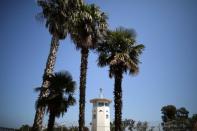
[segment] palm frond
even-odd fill
[[[38,107],[46,107],[46,111],[49,113],[53,112],[56,116],[57,117],[58,117],[62,114],[63,116],[64,112],[66,112],[68,107],[73,105],[77,102],[76,101],[74,97],[74,92],[76,88],[76,83],[73,79],[69,72],[65,71],[61,71],[54,74],[49,78],[50,84],[48,88],[46,89],[50,92],[49,93],[46,97],[39,98],[36,102],[35,106]],[[38,88],[36,88],[36,90],[41,91],[44,89],[41,87]]]
[[[98,66],[103,67],[107,65],[108,65],[108,55],[103,53],[101,53],[98,58],[97,61]]]
[[[108,65],[109,67],[109,74],[110,78],[114,76],[117,73],[124,72],[128,72],[133,75],[135,75],[139,72],[139,68],[138,66],[140,62],[139,59],[140,53],[141,55],[145,47],[141,44],[138,45],[136,42],[136,34],[135,30],[131,29],[127,29],[122,27],[120,27],[115,30],[115,31],[108,31],[107,35],[105,38],[105,42],[99,44],[97,50],[97,51],[99,55],[97,62],[98,60],[98,65],[102,67]]]
[[[74,13],[77,14],[72,18],[76,21],[72,23],[74,24],[73,25],[71,29],[71,38],[74,42],[75,43],[77,48],[95,48],[97,44],[98,41],[102,41],[100,40],[103,39],[103,35],[106,29],[107,29],[106,14],[103,12],[101,12],[100,8],[97,6],[93,4],[85,4],[81,6],[81,9],[78,13]]]
[[[42,87],[37,87],[33,90],[36,92],[40,92],[42,89]]]
[[[37,2],[40,7],[42,8],[42,12],[37,15],[39,16],[38,18],[43,21],[44,20],[46,21],[45,25],[48,29],[51,34],[57,34],[60,39],[64,39],[66,36],[68,32],[68,24],[65,23],[69,23],[69,14],[70,13],[73,12],[73,8],[72,10],[71,7],[68,6],[69,4],[68,0],[38,0]],[[68,13],[66,12],[70,12]]]

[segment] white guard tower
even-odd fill
[[[92,130],[90,131],[110,131],[110,110],[109,105],[111,102],[111,100],[104,98],[103,99],[102,89],[100,89],[100,95],[99,97],[101,98],[96,98],[89,101],[92,103],[93,103],[92,116]]]

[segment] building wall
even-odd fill
[[[104,106],[98,107],[100,106],[94,106],[93,110],[92,111],[92,131],[110,131],[110,110],[109,106]]]

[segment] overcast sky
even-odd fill
[[[177,108],[184,107],[189,110],[190,115],[197,113],[197,69],[197,50],[197,1],[193,0],[88,0],[87,2],[95,3],[101,7],[101,9],[107,13],[109,17],[109,28],[114,29],[119,26],[136,29],[137,35],[137,42],[145,45],[146,49],[140,58],[141,62],[140,67],[140,74],[134,77],[126,74],[125,73],[122,86],[123,90],[123,118],[131,118],[135,120],[148,121],[161,121],[161,107],[170,104],[174,104]],[[0,72],[0,126],[11,127],[19,127],[23,124],[27,124],[32,125],[35,113],[35,109],[34,104],[38,94],[34,92],[34,88],[40,86],[42,81],[42,77],[46,61],[49,51],[51,36],[48,32],[43,23],[36,21],[35,15],[42,10],[38,8],[35,0],[20,0],[16,1],[8,0],[2,0],[0,3]],[[87,81],[86,100],[86,124],[88,125],[91,120],[91,112],[92,106],[88,100],[99,96],[99,88],[103,88],[105,98],[113,99],[113,93],[114,79],[108,78],[108,68],[99,68],[96,63],[97,55],[91,52],[89,56]],[[77,82],[79,88],[80,50],[77,51],[70,38],[60,42],[60,46],[55,67],[55,71],[68,70]],[[78,120],[78,103],[73,107],[71,107],[62,119],[57,120],[58,123],[76,124]],[[111,119],[113,119],[114,113],[113,102],[111,105]],[[75,94],[78,102],[78,88]],[[45,124],[47,121],[48,117],[45,117]]]

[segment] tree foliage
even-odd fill
[[[122,27],[120,27],[115,30],[116,31],[108,31],[104,42],[100,43],[97,49],[97,52],[99,52],[98,63],[99,66],[102,67],[110,65],[109,66],[109,74],[110,78],[114,76],[117,71],[121,71],[121,73],[128,72],[131,74],[135,75],[136,74],[139,72],[139,68],[138,66],[140,62],[139,60],[139,56],[140,56],[144,48],[145,48],[144,45],[136,43],[136,34],[134,30],[132,29],[127,29]]]
[[[162,107],[161,111],[163,115],[162,118],[163,121],[165,122],[175,119],[176,115],[176,107],[173,105],[168,105],[163,107]]]
[[[138,131],[146,131],[148,128],[148,124],[145,120],[145,122],[138,121],[136,124],[135,130],[136,129]]]
[[[37,15],[39,20],[45,21],[45,25],[48,29],[51,34],[54,35],[59,35],[57,36],[61,39],[64,39],[67,35],[69,33],[69,29],[71,22],[76,22],[71,18],[73,18],[72,16],[78,11],[81,4],[82,4],[82,0],[38,0],[37,2],[40,7],[42,8],[42,12],[41,12]]]
[[[188,130],[192,130],[195,126],[196,121],[197,123],[197,118],[195,121],[195,113],[190,119],[189,116],[189,111],[184,107],[182,107],[178,109],[173,105],[169,105],[162,107],[161,111],[163,115],[162,116],[162,120],[163,120],[162,124],[163,128],[164,131],[173,131]]]
[[[80,6],[80,10],[73,14],[71,22],[72,24],[72,26],[70,26],[71,38],[74,42],[75,43],[77,48],[81,49],[82,48],[86,48],[88,49],[95,48],[98,42],[102,40],[105,33],[107,29],[107,15],[103,12],[101,11],[99,7],[94,4],[83,4]]]
[[[55,117],[60,117],[61,115],[63,116],[64,114],[70,106],[74,105],[76,100],[75,99],[73,95],[76,87],[76,84],[74,80],[73,82],[72,76],[67,72],[57,72],[49,78],[50,84],[47,90],[49,90],[49,93],[47,97],[44,97],[37,100],[36,105],[37,109],[39,107],[46,107],[47,113],[49,113],[48,131],[51,130],[49,131],[53,130],[54,123],[55,121]],[[40,88],[35,89],[38,91],[44,90],[46,89]]]

